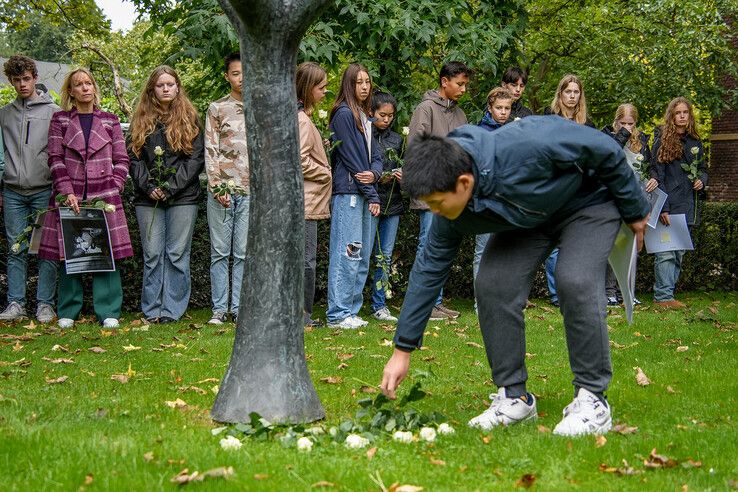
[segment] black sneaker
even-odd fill
[[[607,305],[610,306],[619,306],[620,304],[620,303],[616,297],[607,297]]]
[[[162,317],[160,317],[158,321],[160,324],[164,324],[171,323],[175,322],[176,320],[170,317],[164,316]]]
[[[319,320],[315,319],[310,319],[306,321],[304,326],[307,328],[315,328],[322,327],[323,323]]]

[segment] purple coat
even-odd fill
[[[67,195],[73,193],[81,202],[86,187],[86,199],[103,198],[107,203],[115,205],[116,211],[106,214],[114,258],[118,259],[133,256],[126,218],[123,210],[121,194],[125,185],[129,167],[129,160],[119,120],[116,115],[95,109],[93,114],[92,125],[87,147],[76,109],[54,113],[50,122],[48,148],[49,163],[53,184],[50,207],[57,207],[55,197],[59,194]],[[63,244],[58,211],[54,210],[45,215],[39,251],[40,258],[58,261],[63,259]]]

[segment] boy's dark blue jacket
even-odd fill
[[[447,277],[464,235],[541,227],[559,223],[580,209],[614,200],[623,220],[628,223],[642,219],[649,213],[650,206],[621,148],[613,139],[598,131],[562,118],[532,116],[507,124],[492,133],[475,126],[466,125],[450,133],[448,137],[460,145],[473,158],[474,190],[467,207],[457,219],[451,220],[438,216],[434,217],[425,248],[417,255],[410,277],[408,289],[398,323],[394,343],[400,349],[411,350],[421,345],[423,332],[436,299]]]
[[[333,133],[333,139],[342,142],[332,151],[333,177],[333,194],[361,194],[370,203],[380,203],[379,198],[375,184],[362,184],[354,179],[354,175],[360,172],[370,170],[375,174],[375,182],[381,175],[383,167],[380,147],[373,136],[372,153],[370,160],[368,147],[364,137],[357,127],[352,113],[347,105],[343,104],[337,108],[330,122],[330,128]]]
[[[504,125],[496,121],[491,114],[489,110],[485,110],[483,116],[478,125],[479,127],[484,129],[488,131],[493,131],[500,128]]]
[[[403,214],[405,209],[401,189],[401,184],[393,178],[388,182],[383,184],[379,183],[377,185],[378,192],[380,199],[380,214],[383,216],[389,216]],[[392,150],[396,153],[398,157],[402,157],[403,137],[390,129],[381,130],[373,126],[372,131],[381,150],[384,172],[391,172],[398,165],[388,157],[387,152]]]

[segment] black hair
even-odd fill
[[[375,91],[373,95],[372,102],[372,110],[373,112],[379,109],[382,105],[387,104],[392,105],[396,112],[397,106],[397,101],[390,93],[379,91]]]
[[[469,67],[462,62],[458,61],[452,61],[443,65],[440,71],[439,76],[439,86],[441,83],[441,81],[444,77],[448,79],[461,75],[465,75],[468,77],[472,77],[473,71]]]
[[[423,135],[413,139],[406,152],[404,161],[402,187],[412,198],[417,198],[437,192],[455,191],[458,177],[466,173],[471,173],[473,158],[457,143],[451,139],[435,136]]]
[[[224,73],[228,73],[230,66],[231,63],[235,61],[239,61],[240,63],[241,59],[240,52],[233,52],[225,57],[224,60]]]
[[[516,66],[508,68],[504,73],[502,77],[502,82],[506,84],[515,83],[520,79],[521,79],[524,85],[527,84],[528,74],[526,70]]]

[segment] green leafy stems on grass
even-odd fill
[[[702,163],[702,159],[697,157],[699,153],[699,148],[695,146],[690,149],[691,154],[693,155],[694,159],[691,163],[682,163],[681,167],[687,174],[689,180],[692,184],[699,179],[700,175],[699,167]],[[694,190],[694,217],[693,222],[696,222],[697,218],[698,204],[698,190]]]
[[[26,217],[26,223],[28,224],[17,237],[10,250],[16,254],[20,252],[30,244],[31,239],[34,229],[38,229],[42,227],[40,217],[62,205],[67,201],[68,195],[64,194],[59,194],[55,197],[56,207],[49,207],[45,209],[39,209]],[[103,198],[95,198],[93,199],[80,202],[79,206],[85,208],[94,208],[102,210],[107,213],[115,212],[115,205],[107,203]]]
[[[155,158],[152,168],[149,171],[149,177],[148,181],[150,185],[163,191],[169,189],[170,185],[168,181],[170,176],[176,174],[176,168],[167,166],[164,163],[163,158],[165,151],[160,146],[156,146],[154,150]],[[150,237],[154,220],[153,214],[147,232],[147,238],[151,238]],[[160,200],[156,200],[156,201],[154,209],[156,209]]]

